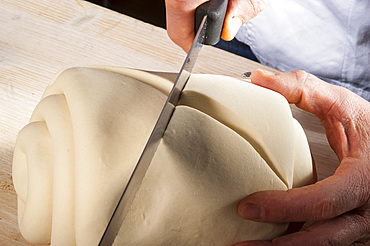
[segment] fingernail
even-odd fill
[[[257,205],[248,203],[241,209],[241,216],[246,219],[259,219],[261,216],[261,207]]]
[[[275,73],[270,71],[264,70],[259,70],[262,71],[265,75],[274,76],[277,74]]]

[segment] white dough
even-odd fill
[[[162,142],[151,165],[141,189],[138,194],[130,212],[121,229],[118,241],[119,245],[151,245],[152,241],[159,245],[230,245],[248,239],[272,239],[286,229],[286,225],[256,223],[242,219],[237,214],[237,204],[244,197],[256,191],[271,189],[287,189],[285,184],[277,176],[249,143],[236,133],[205,114],[186,106],[178,106]]]
[[[298,122],[292,117],[289,106],[285,99],[279,94],[233,78],[211,75],[192,75],[183,94],[149,169],[117,237],[115,245],[230,245],[240,241],[256,239],[271,239],[285,232],[286,224],[257,223],[241,219],[236,210],[238,202],[244,197],[256,191],[270,189],[284,190],[310,183],[313,175],[310,151],[304,132]],[[63,71],[55,76],[32,115],[30,122],[18,135],[13,162],[13,178],[18,197],[18,216],[21,233],[30,243],[60,245],[97,245],[121,193],[127,182],[163,106],[172,85],[173,74],[154,73],[122,68],[100,67],[96,68],[74,68]]]

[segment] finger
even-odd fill
[[[323,119],[332,106],[343,92],[336,86],[324,82],[309,73],[302,71],[296,71],[284,73],[273,73],[265,71],[257,70],[252,73],[251,77],[252,83],[271,89],[281,94],[291,103],[295,104],[301,108],[316,115],[319,119]]]
[[[312,185],[293,189],[286,191],[263,191],[254,193],[246,197],[239,203],[238,210],[240,216],[246,219],[262,222],[274,222],[278,223],[285,222],[316,221],[328,219],[336,217],[346,212],[362,206],[366,203],[369,196],[367,187],[368,185],[366,179],[363,179],[363,174],[361,170],[357,165],[358,161],[354,158],[352,162],[342,164],[334,175]]]
[[[257,70],[252,73],[251,79],[253,83],[276,91],[284,96],[290,102],[305,110],[314,114],[320,119],[326,131],[329,142],[340,160],[345,156],[354,156],[358,157],[366,151],[358,151],[370,141],[368,132],[370,119],[370,104],[365,100],[345,88],[327,83],[310,74],[303,71],[296,71],[285,73],[278,73],[274,74]]]
[[[273,73],[268,71],[256,70],[252,72],[251,79],[252,83],[271,89],[283,95],[288,101],[307,111],[315,114],[319,119],[323,119],[327,114],[328,111],[332,108],[334,103],[346,102],[344,100],[350,98],[354,101],[359,101],[362,103],[369,103],[354,93],[342,87],[333,85],[325,82],[315,76],[304,71],[281,72]],[[347,105],[351,107],[354,105]]]
[[[221,36],[223,40],[229,41],[233,39],[237,33],[237,32],[242,25],[259,14],[265,7],[265,0],[251,0],[247,1],[243,0],[229,0],[227,13],[226,14],[223,31]]]
[[[297,245],[304,246],[337,245],[341,245],[345,246],[354,244],[355,243],[367,243],[369,234],[368,218],[357,214],[349,213],[337,218],[321,222],[314,223],[302,231],[276,238],[270,242],[266,241],[250,241],[237,244],[239,246],[265,246],[269,245],[282,246],[293,246]]]
[[[207,1],[208,0],[179,1],[181,0],[166,0],[166,18],[167,32],[172,41],[181,47],[185,52],[189,51],[195,36],[194,29],[194,15],[196,7]]]

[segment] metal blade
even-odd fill
[[[133,172],[121,196],[107,227],[100,241],[99,245],[103,246],[112,245],[119,230],[127,214],[137,192],[148,169],[169,122],[176,106],[180,98],[181,92],[184,88],[189,78],[198,56],[203,45],[202,44],[205,37],[207,16],[204,16],[194,40],[180,71],[173,87],[154,128],[149,139]]]

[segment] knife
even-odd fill
[[[103,246],[112,245],[119,230],[127,214],[137,192],[148,169],[162,137],[169,123],[175,108],[180,98],[181,93],[187,82],[203,45],[215,45],[220,39],[228,3],[228,0],[210,0],[201,5],[196,9],[195,16],[195,29],[196,33],[195,38],[182,66],[172,89],[168,97],[146,145],[123,192],[101,239],[98,245]]]

